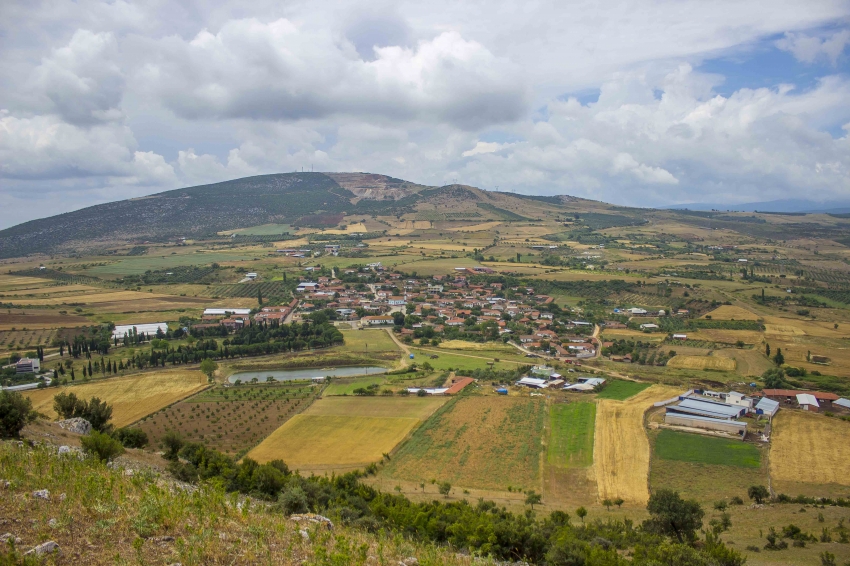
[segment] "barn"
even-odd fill
[[[665,414],[665,424],[675,426],[685,426],[690,428],[694,428],[728,433],[742,436],[746,436],[747,427],[746,423],[734,420],[726,420],[700,416],[691,414],[682,414],[669,412]]]
[[[805,393],[802,393],[795,396],[798,404],[801,409],[812,412],[818,412],[820,407],[818,401],[814,395],[809,394]]]
[[[780,407],[780,403],[766,397],[760,400],[755,407],[755,411],[757,415],[766,415],[769,421],[778,411]]]
[[[667,414],[683,414],[722,420],[728,421],[736,419],[745,414],[747,410],[746,407],[733,406],[728,404],[705,399],[685,398],[676,405],[668,406],[666,410]]]

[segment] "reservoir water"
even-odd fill
[[[255,378],[261,383],[265,382],[270,375],[277,381],[306,380],[318,377],[346,377],[387,373],[387,368],[372,366],[367,367],[361,366],[347,366],[331,368],[310,368],[304,369],[251,371],[241,372],[232,375],[227,379],[231,384],[239,380],[243,383],[250,383]]]

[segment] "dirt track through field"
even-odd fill
[[[655,385],[624,401],[602,399],[597,401],[594,449],[594,464],[599,500],[622,498],[629,504],[644,505],[649,499],[648,484],[650,449],[643,422],[644,413],[656,402],[667,399],[680,392],[680,389],[659,385]]]
[[[820,415],[799,411],[783,410],[774,419],[770,453],[770,470],[772,479],[778,481],[789,481],[818,484],[836,483],[843,485],[850,485],[850,423]]]

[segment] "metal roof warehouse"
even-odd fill
[[[686,398],[677,405],[668,407],[667,412],[687,414],[718,419],[729,420],[736,419],[746,412],[746,407],[737,407],[722,403],[706,400]]]

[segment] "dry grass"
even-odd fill
[[[625,401],[603,399],[597,401],[594,448],[594,465],[599,499],[612,499],[620,497],[629,504],[644,505],[649,499],[648,482],[650,455],[650,448],[644,427],[643,417],[645,412],[655,402],[669,398],[681,390],[671,387],[655,385]]]
[[[774,480],[820,484],[838,484],[850,486],[850,442],[850,423],[833,418],[801,411],[783,410],[775,417],[771,442],[770,461],[771,476]]]
[[[305,413],[295,416],[275,431],[255,448],[249,452],[248,456],[262,463],[275,459],[282,459],[292,468],[312,471],[341,470],[364,466],[381,460],[384,453],[389,453],[423,420],[444,403],[446,399],[436,398],[393,398],[331,397],[316,401]]]
[[[700,356],[678,355],[670,360],[667,365],[672,368],[685,369],[734,371],[737,366],[735,359],[726,357],[716,356]]]
[[[737,373],[743,376],[756,377],[760,376],[769,369],[775,367],[773,363],[764,356],[762,349],[736,349],[728,348],[726,349],[716,350],[713,355],[719,357],[724,357],[732,359],[736,362],[736,369]]]
[[[706,318],[710,317],[714,320],[759,320],[760,317],[756,314],[744,308],[732,305],[723,305],[701,317]]]
[[[273,433],[247,455],[261,463],[281,458],[293,469],[315,469],[364,465],[381,460],[382,454],[390,452],[419,422],[416,418],[336,416],[314,416],[301,414],[294,417]]]
[[[97,397],[113,406],[113,424],[117,427],[122,427],[132,423],[202,389],[207,386],[207,379],[199,370],[174,370],[146,373],[91,382],[62,388],[50,388],[25,392],[23,394],[32,399],[35,410],[55,419],[57,415],[53,409],[53,397],[62,391],[75,393],[77,397],[85,399]]]
[[[739,340],[747,344],[757,344],[763,340],[763,333],[757,331],[743,330],[705,329],[697,332],[687,332],[688,339],[735,344]]]

